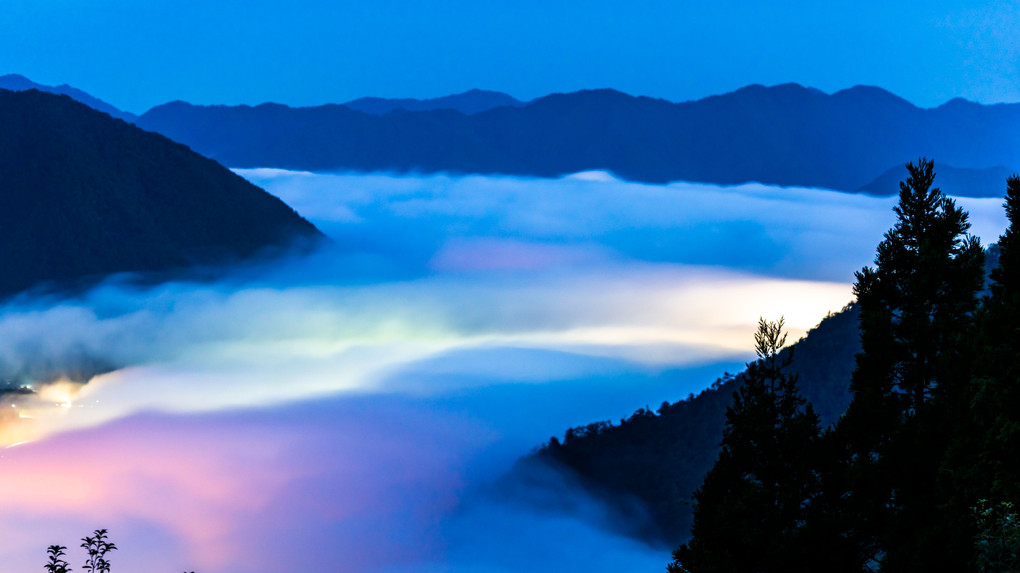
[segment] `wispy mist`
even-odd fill
[[[601,172],[587,172],[560,179],[471,176],[404,177],[380,175],[328,175],[267,169],[237,171],[280,197],[345,244],[405,261],[408,266],[430,266],[472,269],[472,261],[485,261],[485,252],[504,256],[475,264],[534,267],[542,265],[585,264],[608,259],[719,266],[771,276],[828,281],[850,282],[854,271],[873,260],[875,245],[894,221],[894,197],[879,198],[818,189],[772,187],[756,184],[728,187],[680,182],[664,186],[625,182]],[[957,199],[970,212],[974,232],[986,243],[995,241],[1006,225],[1000,199]]]
[[[220,280],[140,286],[118,278],[72,298],[22,297],[0,309],[0,362],[8,372],[27,372],[40,363],[56,373],[92,363],[105,372],[83,385],[28,380],[40,393],[20,398],[0,418],[4,443],[27,442],[0,453],[0,560],[21,571],[37,567],[47,544],[73,542],[94,527],[107,527],[121,548],[113,559],[124,570],[270,573],[291,570],[398,571],[610,571],[661,567],[668,555],[617,534],[607,509],[566,487],[567,507],[520,503],[493,491],[493,483],[528,449],[571,425],[625,416],[638,407],[681,398],[747,359],[757,317],[785,315],[795,337],[849,301],[852,271],[871,261],[875,244],[892,220],[890,200],[803,189],[629,184],[596,173],[556,180],[332,175],[253,170],[241,172],[310,217],[336,244],[302,257],[236,269]],[[998,201],[969,200],[978,233],[992,239],[1003,226]]]

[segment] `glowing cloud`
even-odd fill
[[[120,547],[115,568],[147,571],[153,561],[213,573],[344,569],[357,572],[519,570],[524,566],[502,547],[509,530],[523,553],[540,554],[549,571],[661,566],[667,555],[606,532],[600,525],[614,519],[591,500],[578,500],[579,515],[541,514],[486,493],[485,485],[537,442],[574,424],[621,416],[649,403],[680,398],[748,358],[757,317],[786,317],[793,339],[850,300],[850,274],[869,260],[891,218],[891,200],[805,189],[630,184],[596,172],[552,181],[495,177],[410,177],[331,175],[250,169],[241,173],[280,196],[331,234],[337,245],[303,257],[242,269],[218,281],[137,287],[118,279],[73,298],[21,299],[0,308],[0,364],[39,391],[0,407],[0,443],[17,446],[0,450],[0,561],[17,570],[35,568],[48,544],[73,542],[94,527],[109,527]],[[963,201],[986,240],[1003,227],[998,201]],[[63,380],[46,384],[32,378],[42,364],[49,372],[107,370],[84,386]],[[576,547],[598,547],[588,562],[548,540],[561,535]]]

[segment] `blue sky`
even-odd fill
[[[504,91],[524,100],[554,92],[606,87],[679,101],[732,90],[750,83],[774,84],[792,81],[832,91],[858,84],[879,85],[925,107],[934,106],[958,96],[984,102],[1020,101],[1020,2],[972,2],[937,0],[925,3],[865,0],[856,2],[757,2],[730,0],[676,2],[584,0],[445,0],[426,2],[387,0],[200,1],[196,0],[5,0],[0,8],[0,73],[19,73],[45,84],[70,83],[133,113],[176,98],[198,103],[254,104],[269,101],[303,105],[345,101],[367,95],[390,97],[434,97],[477,87]]]

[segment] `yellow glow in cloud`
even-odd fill
[[[34,439],[57,432],[100,424],[141,411],[202,412],[234,408],[263,407],[338,393],[387,393],[386,376],[395,371],[413,371],[416,363],[447,353],[478,348],[533,348],[603,357],[641,365],[676,366],[749,356],[757,319],[785,317],[794,341],[828,313],[839,309],[851,298],[848,284],[774,279],[699,267],[629,265],[607,273],[529,275],[526,282],[438,278],[346,289],[330,287],[245,293],[232,297],[200,297],[205,303],[190,310],[202,319],[190,325],[185,314],[172,317],[201,332],[194,340],[178,333],[177,359],[136,366],[97,377],[84,387],[65,381],[40,386],[39,394],[21,401],[0,426],[0,442],[10,444]],[[117,338],[128,338],[136,322],[127,320]],[[475,374],[481,379],[501,375],[482,366]],[[239,324],[230,324],[230,317],[245,317]],[[202,325],[217,323],[216,331]]]

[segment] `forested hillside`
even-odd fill
[[[683,500],[689,500],[716,459],[722,435],[725,411],[743,380],[743,374],[720,379],[700,393],[672,403],[663,403],[656,411],[640,410],[618,424],[602,422],[568,430],[562,440],[554,438],[534,455],[534,460],[553,463],[574,472],[589,489],[610,502],[634,497],[645,504],[657,528],[640,532],[648,539],[674,545],[687,537],[691,523],[692,507]],[[851,304],[841,312],[828,316],[802,339],[782,353],[783,358],[792,357],[792,371],[797,373],[804,395],[814,404],[825,424],[831,423],[844,412],[850,399],[849,384],[859,346],[856,307]]]
[[[995,249],[986,251],[969,232],[969,216],[935,186],[934,162],[923,159],[907,165],[908,177],[901,182],[896,223],[878,247],[874,265],[856,273],[854,305],[827,320],[791,349],[784,350],[783,321],[761,321],[755,339],[759,359],[737,378],[721,380],[697,396],[661,407],[657,413],[642,410],[618,425],[599,423],[569,430],[563,440],[553,439],[520,467],[541,461],[572,471],[591,490],[622,507],[634,496],[644,503],[669,544],[679,540],[668,568],[671,573],[734,571],[1011,571],[1020,567],[1020,518],[1014,506],[1020,494],[1016,452],[1020,436],[1016,321],[1020,313],[1020,254],[1016,225],[1020,218],[1020,177],[1008,178],[1005,208],[1010,225]],[[647,539],[655,532],[637,531]]]
[[[6,247],[0,251],[0,297],[44,283],[67,284],[113,273],[164,271],[236,261],[271,249],[287,249],[295,240],[320,240],[321,233],[282,202],[220,165],[158,134],[150,133],[66,97],[32,90],[20,92],[0,90],[0,227]]]

